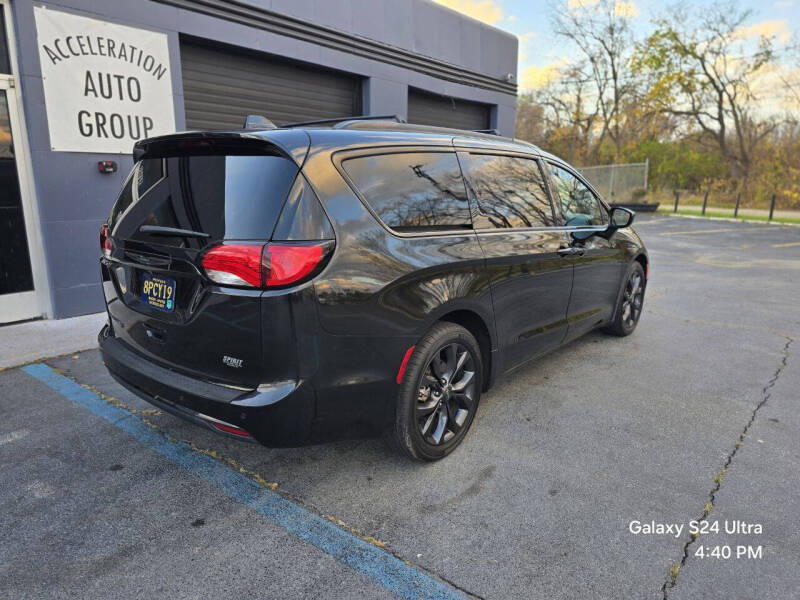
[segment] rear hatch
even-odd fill
[[[262,288],[234,278],[233,285],[218,285],[204,268],[204,257],[224,243],[245,250],[251,247],[260,249],[270,239],[286,199],[298,175],[298,165],[275,146],[246,139],[217,141],[207,136],[166,138],[160,143],[150,143],[134,167],[107,221],[109,244],[104,264],[118,297],[107,300],[115,336],[159,362],[205,379],[252,389],[262,380]],[[289,311],[276,300],[274,312]]]

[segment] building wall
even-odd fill
[[[103,310],[98,264],[98,232],[133,162],[129,155],[52,152],[50,146],[32,0],[13,0],[13,13],[17,44],[19,73],[26,119],[52,306],[51,317],[60,318]],[[516,100],[515,94],[447,81],[420,72],[284,35],[183,9],[165,1],[137,0],[54,0],[35,4],[163,33],[168,35],[176,130],[185,128],[178,35],[186,35],[254,49],[361,75],[364,79],[364,113],[407,115],[407,86],[492,105],[492,125],[506,135],[513,134]],[[499,79],[509,73],[516,74],[517,38],[424,0],[250,0],[251,5],[382,42]],[[120,171],[110,175],[99,174],[96,167],[98,160],[117,160]]]

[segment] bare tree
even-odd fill
[[[595,131],[598,120],[599,110],[596,102],[587,101],[593,94],[590,84],[586,78],[582,64],[573,64],[560,70],[559,77],[549,82],[544,86],[532,92],[532,99],[535,104],[543,109],[544,126],[543,131],[550,149],[572,162],[584,163],[596,160],[601,141],[596,139]]]
[[[545,122],[544,107],[535,101],[534,96],[531,92],[526,92],[519,95],[517,101],[517,109],[515,129],[515,137],[524,140],[539,144],[544,140],[545,134]]]
[[[783,73],[780,77],[785,93],[784,101],[793,108],[789,111],[788,120],[792,122],[797,122],[800,111],[800,74],[796,71],[788,73]],[[797,65],[800,64],[800,35],[796,30],[792,35],[790,41],[786,44],[785,57],[789,64]]]
[[[615,160],[621,155],[626,139],[630,139],[626,109],[635,103],[637,80],[630,76],[630,64],[635,47],[630,22],[630,3],[616,0],[601,0],[576,4],[560,3],[553,7],[553,24],[555,32],[579,51],[580,58],[565,69],[549,95],[547,104],[554,114],[571,123],[575,134],[581,136],[587,145],[587,157],[592,160],[607,140],[611,143]]]

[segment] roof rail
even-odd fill
[[[516,143],[517,143],[531,147],[541,151],[541,148],[537,145],[529,141],[517,138],[515,138],[512,140]]]
[[[352,121],[383,120],[383,121],[390,120],[400,123],[405,123],[405,120],[399,115],[396,114],[392,115],[372,115],[350,116],[309,121],[284,124],[280,127],[287,128],[335,124]]]
[[[357,120],[343,122],[334,128],[341,129],[378,130],[416,132],[448,135],[466,137],[478,137],[499,142],[514,142],[517,140],[500,135],[496,130],[489,133],[478,131],[402,122],[392,122],[387,120],[383,120],[370,122]]]

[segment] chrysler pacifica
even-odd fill
[[[576,169],[532,145],[488,134],[412,125],[387,120],[353,119],[336,122],[218,132],[182,133],[139,141],[134,150],[135,165],[101,230],[101,266],[109,321],[99,335],[104,363],[119,382],[154,405],[221,433],[277,447],[389,432],[401,449],[416,459],[433,460],[446,456],[462,441],[474,419],[482,392],[514,368],[598,327],[619,337],[632,333],[641,314],[649,261],[640,237],[630,228],[633,212],[608,206]]]

